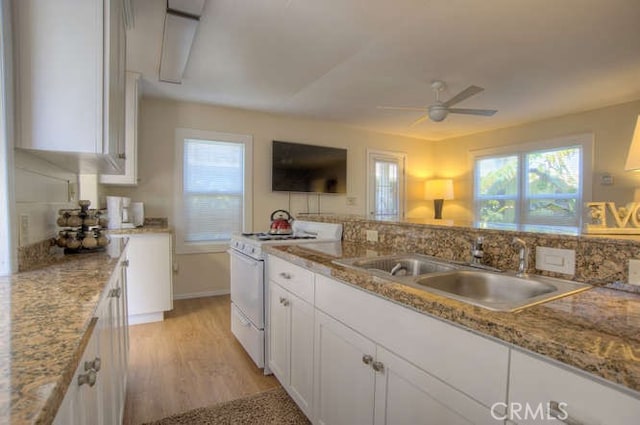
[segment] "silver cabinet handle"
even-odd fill
[[[119,159],[125,159],[126,161],[126,154],[122,153],[119,153],[118,156]]]
[[[370,365],[373,361],[373,357],[371,355],[365,354],[362,358],[362,362],[366,365]]]
[[[289,301],[285,298],[284,297],[280,297],[280,304],[284,305],[282,306],[287,306],[289,305]]]
[[[378,361],[374,361],[372,364],[372,368],[377,372],[382,372],[384,371],[384,367],[383,363]]]
[[[553,418],[566,425],[583,425],[582,422],[576,420],[571,418],[565,410],[561,408],[558,402],[554,401],[549,401],[549,415]]]
[[[288,273],[284,272],[282,272],[279,274],[282,278],[290,280],[292,277],[292,275]]]
[[[129,267],[130,263],[128,259],[127,260],[123,260],[122,262],[122,266],[125,267]]]
[[[117,287],[119,288],[113,289],[111,290],[109,294],[110,298],[111,297],[119,298],[121,295],[121,287]]]
[[[95,357],[95,359],[91,361],[85,361],[84,367],[85,371],[88,371],[93,370],[96,372],[100,371],[101,367],[101,361],[100,357]]]
[[[92,369],[87,372],[88,373],[78,375],[78,385],[81,386],[87,384],[91,387],[92,387],[96,384],[97,378],[97,372]]]

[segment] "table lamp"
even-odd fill
[[[425,200],[434,200],[434,219],[442,219],[442,209],[444,200],[450,200],[454,199],[453,184],[453,179],[435,179],[425,181]]]

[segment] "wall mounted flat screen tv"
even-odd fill
[[[272,148],[272,191],[324,193],[346,193],[347,187],[347,150],[345,149],[286,142],[278,141],[273,141]]]

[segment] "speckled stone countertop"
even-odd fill
[[[145,225],[141,227],[122,229],[109,229],[107,232],[108,235],[130,235],[150,233],[173,233],[173,228],[166,225],[149,225],[145,224]]]
[[[95,324],[95,311],[101,295],[119,260],[120,255],[126,244],[126,237],[111,241],[105,252],[62,256],[56,263],[37,269],[0,278],[0,424],[51,424],[69,385]]]
[[[331,260],[364,256],[373,253],[361,244],[343,242],[336,245],[318,243],[283,246],[267,246],[265,250],[270,253],[316,272],[332,277],[412,309],[437,317],[479,333],[573,366],[630,390],[640,399],[640,295],[598,287],[570,296],[526,309],[515,313],[495,312],[409,287],[389,280],[333,264]],[[322,245],[329,247],[327,254],[309,248]]]

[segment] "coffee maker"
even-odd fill
[[[139,202],[131,203],[131,198],[126,197],[106,196],[109,223],[108,221],[108,229],[127,229],[142,226],[144,221],[144,213],[143,204]]]

